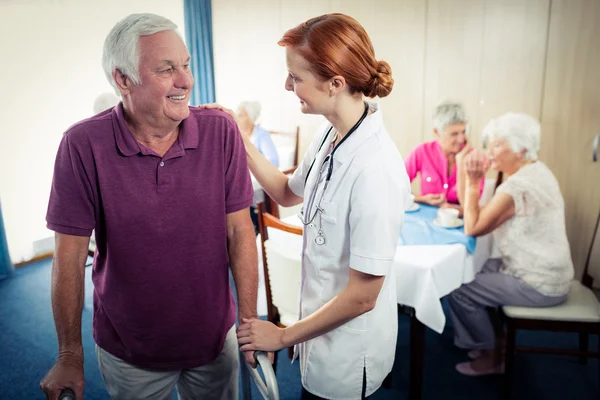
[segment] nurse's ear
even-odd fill
[[[333,77],[328,81],[329,91],[329,96],[331,97],[341,92],[346,87],[346,83],[345,78],[339,75],[337,75]]]

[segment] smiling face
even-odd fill
[[[286,46],[286,59],[288,71],[289,72],[285,82],[285,89],[289,91],[293,91],[300,100],[301,107],[301,111],[306,114],[319,114],[324,115],[328,113],[333,105],[333,102],[329,95],[328,86],[328,82],[319,80],[310,69],[308,61],[292,48]]]
[[[152,35],[140,37],[139,42],[140,59],[139,64],[139,73],[141,84],[135,85],[129,80],[124,94],[136,118],[145,120],[155,126],[161,126],[177,124],[189,115],[188,105],[190,92],[193,86],[194,80],[189,68],[190,56],[185,45],[177,33],[170,31],[164,31]]]
[[[446,126],[440,134],[436,128],[434,131],[438,137],[439,142],[440,146],[444,152],[452,154],[457,154],[465,146],[467,138],[466,133],[466,124],[461,122],[462,123],[453,123]]]

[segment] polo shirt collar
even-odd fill
[[[123,102],[113,108],[112,113],[113,128],[117,146],[120,152],[125,156],[132,156],[140,153],[149,154],[137,141],[127,125],[124,114]],[[180,123],[179,129],[180,129],[177,141],[175,142],[174,146],[179,146],[185,149],[193,149],[197,148],[199,141],[198,123],[194,115],[190,110],[189,116]]]

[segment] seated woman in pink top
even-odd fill
[[[466,134],[467,124],[467,118],[463,106],[457,103],[446,102],[437,106],[433,115],[434,133],[438,139],[417,146],[408,156],[405,161],[406,169],[411,183],[419,173],[421,178],[421,194],[415,194],[415,201],[435,206],[456,208],[462,213],[462,208],[457,193],[457,179],[456,158],[469,151]],[[480,185],[482,192],[484,179]]]

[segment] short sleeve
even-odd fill
[[[253,189],[247,162],[245,149],[241,135],[236,125],[231,120],[225,125],[226,133],[225,157],[226,161],[225,169],[226,213],[229,214],[250,207],[253,202]]]
[[[507,194],[511,196],[514,202],[515,208],[515,215],[520,216],[524,215],[527,213],[525,197],[527,192],[527,183],[517,177],[511,177],[500,185],[496,190],[496,193],[503,193]]]
[[[402,184],[400,178],[391,177],[389,171],[382,167],[376,167],[363,171],[358,177],[353,187],[351,195],[351,209],[349,217],[350,235],[350,268],[365,273],[380,276],[387,275],[391,267],[396,250],[399,236],[403,221],[403,214],[406,204],[398,204],[401,202],[405,203],[408,196],[409,188]]]
[[[59,233],[77,236],[90,236],[95,226],[95,201],[97,197],[94,192],[95,172],[91,166],[86,167],[86,161],[92,156],[86,157],[85,152],[75,146],[68,134],[65,134],[60,143],[55,162],[54,171],[46,219],[48,229]]]
[[[420,145],[410,152],[405,161],[405,165],[406,169],[410,182],[414,180],[417,174],[421,169],[421,156]]]
[[[315,159],[323,142],[328,132],[328,128],[329,124],[325,123],[319,130],[322,134],[317,134],[313,140],[300,164],[291,177],[289,178],[288,185],[294,194],[299,197],[304,197],[304,192],[305,182],[312,163]]]

